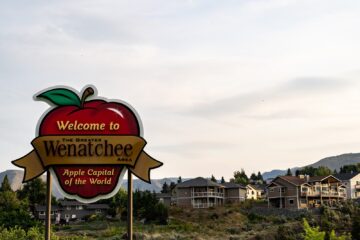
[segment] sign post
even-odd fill
[[[128,240],[133,240],[133,182],[132,175],[130,171],[128,171],[128,200],[127,219],[127,225],[128,223],[127,230],[127,234]]]
[[[47,172],[46,191],[46,214],[45,233],[45,240],[50,240],[51,238],[51,200],[52,194],[51,196],[52,188],[52,179],[49,171]]]
[[[67,199],[75,199],[84,203],[90,203],[113,196],[119,191],[124,174],[128,171],[128,237],[132,240],[132,214],[133,210],[132,193],[132,173],[140,179],[150,183],[150,170],[161,167],[162,163],[154,159],[143,150],[146,144],[140,118],[134,109],[128,104],[119,100],[112,100],[96,97],[96,88],[88,85],[81,93],[67,87],[55,87],[41,92],[35,95],[35,99],[45,101],[52,106],[41,118],[38,123],[36,137],[32,142],[34,150],[23,157],[13,161],[12,164],[25,169],[23,182],[30,181],[47,171],[47,198],[45,239],[50,239],[51,211],[51,177],[55,178],[54,183],[58,185],[60,191]]]

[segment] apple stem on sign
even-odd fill
[[[81,100],[81,106],[80,106],[82,109],[85,102],[85,99],[90,96],[94,94],[94,92],[93,88],[89,87],[87,88],[86,88],[82,95]]]

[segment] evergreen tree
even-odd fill
[[[180,183],[182,183],[182,179],[180,175],[177,181],[178,185]]]
[[[286,176],[292,176],[293,175],[290,168],[288,168]]]
[[[170,191],[174,189],[176,186],[177,185],[173,182],[171,182],[170,185]]]
[[[250,177],[250,181],[251,180],[254,182],[258,180],[257,175],[254,173],[252,173]]]
[[[222,175],[221,182],[223,185],[225,182],[225,180],[223,176]]]
[[[5,175],[5,176],[2,183],[0,188],[0,192],[12,191],[7,175]]]
[[[169,184],[168,186],[167,182],[164,182],[163,186],[162,187],[161,193],[169,193],[170,191]]]
[[[38,177],[28,182],[24,185],[23,189],[19,190],[18,193],[19,199],[28,199],[29,203],[32,208],[36,205],[34,204],[45,205],[46,203],[46,186],[45,182],[43,182],[41,178]]]
[[[211,181],[217,183],[217,181],[215,177],[214,176],[213,174],[211,177]]]
[[[27,230],[31,227],[37,225],[37,220],[32,219],[28,211],[28,203],[25,198],[25,201],[20,201],[17,197],[15,192],[11,191],[0,191],[0,226],[7,228],[18,226]]]
[[[258,171],[257,177],[259,181],[261,181],[263,184],[264,180],[262,174],[261,175],[260,171]]]

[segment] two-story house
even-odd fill
[[[226,203],[237,203],[245,200],[246,194],[246,188],[240,184],[232,183],[217,183],[205,178],[199,177],[189,180],[185,181],[176,185],[172,192],[173,193],[172,202],[178,206],[186,207],[199,208],[206,208],[220,206],[224,205]]]
[[[268,207],[285,208],[291,208],[295,209],[317,207],[324,204],[331,205],[336,202],[346,200],[346,190],[339,179],[331,175],[327,176],[318,176],[314,177],[302,176],[278,176],[267,186],[268,196]]]
[[[177,206],[191,207],[196,208],[205,208],[212,207],[224,204],[224,199],[225,187],[222,185],[214,182],[208,179],[205,179],[201,177],[185,181],[176,185],[174,191],[176,194],[175,199],[174,199]]]
[[[347,196],[348,199],[360,199],[360,173],[358,172],[353,172],[355,173],[350,173],[338,174],[334,175],[335,177],[339,179],[346,188]]]

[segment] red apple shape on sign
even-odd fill
[[[87,97],[94,94],[93,88],[87,88],[84,92],[81,99],[73,92],[64,88],[58,88],[40,94],[38,98],[47,100],[56,105],[42,120],[39,126],[39,136],[60,135],[81,135],[85,136],[108,135],[127,135],[140,136],[140,126],[137,118],[133,111],[127,105],[117,102],[108,102],[104,100],[94,100],[86,101]],[[92,199],[99,196],[109,194],[117,187],[120,176],[126,171],[123,165],[60,165],[58,166],[52,166],[60,186],[65,193],[71,196],[76,196],[82,199]],[[73,183],[75,179],[78,179],[78,184]],[[112,173],[106,175],[102,175],[102,173]],[[69,173],[73,174],[70,177]]]

